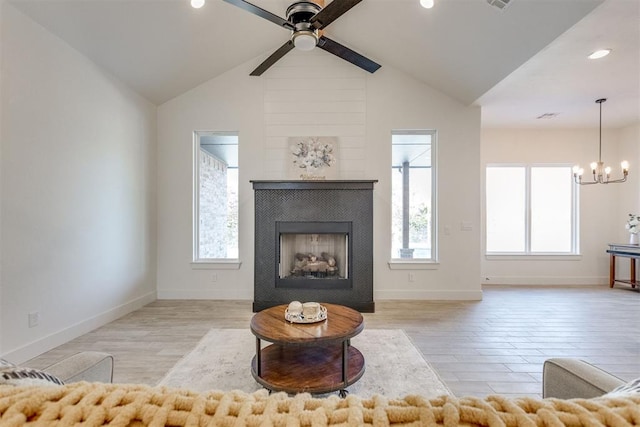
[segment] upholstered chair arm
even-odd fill
[[[83,381],[94,382],[111,383],[113,378],[113,356],[107,353],[91,351],[84,351],[71,356],[60,361],[44,369],[44,371],[53,375],[68,383]]]
[[[591,398],[600,396],[611,391],[626,382],[613,375],[582,360],[571,358],[552,358],[545,361],[543,367],[543,397],[546,398],[550,397],[563,399],[582,398]]]

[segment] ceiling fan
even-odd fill
[[[287,8],[286,15],[287,19],[282,18],[270,12],[243,0],[223,0],[227,2],[241,8],[291,31],[291,38],[279,48],[254,70],[250,75],[259,76],[295,47],[301,50],[311,50],[316,46],[345,60],[371,73],[382,67],[373,61],[321,34],[322,30],[362,0],[334,0],[324,8],[312,1],[298,1],[292,4]]]

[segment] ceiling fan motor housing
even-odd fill
[[[322,8],[317,4],[313,2],[309,1],[300,1],[292,4],[287,8],[286,15],[288,21],[295,25],[299,23],[304,22],[308,23],[312,17],[318,13]]]
[[[318,41],[318,31],[309,22],[322,8],[316,3],[308,1],[300,1],[292,4],[288,7],[286,12],[287,20],[295,26],[291,36],[291,39],[297,47],[296,38],[300,37],[308,39],[312,37],[314,47]],[[309,45],[306,49],[304,47],[303,50],[307,50],[313,46]],[[308,40],[305,44],[309,44]]]

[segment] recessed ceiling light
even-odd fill
[[[204,6],[205,2],[205,0],[191,0],[191,6],[194,8],[198,9]]]
[[[602,49],[594,52],[589,55],[588,58],[593,59],[597,59],[602,58],[608,55],[611,51],[611,49]]]
[[[420,0],[420,5],[425,8],[429,9],[433,7],[434,5],[434,0]]]

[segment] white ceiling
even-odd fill
[[[396,68],[468,105],[481,105],[483,127],[597,127],[598,109],[595,99],[605,97],[610,100],[603,105],[603,127],[620,127],[640,122],[640,0],[514,0],[502,12],[483,0],[436,0],[436,6],[428,11],[420,7],[417,0],[364,0],[326,28],[326,35],[385,66]],[[8,0],[16,7],[154,103],[160,104],[247,61],[258,64],[288,39],[288,31],[221,0],[211,0],[199,11],[190,7],[188,0]],[[252,3],[283,17],[290,0],[253,0]],[[598,61],[588,60],[586,55],[603,46],[613,49],[611,55]],[[554,119],[535,119],[545,113],[559,113]]]

